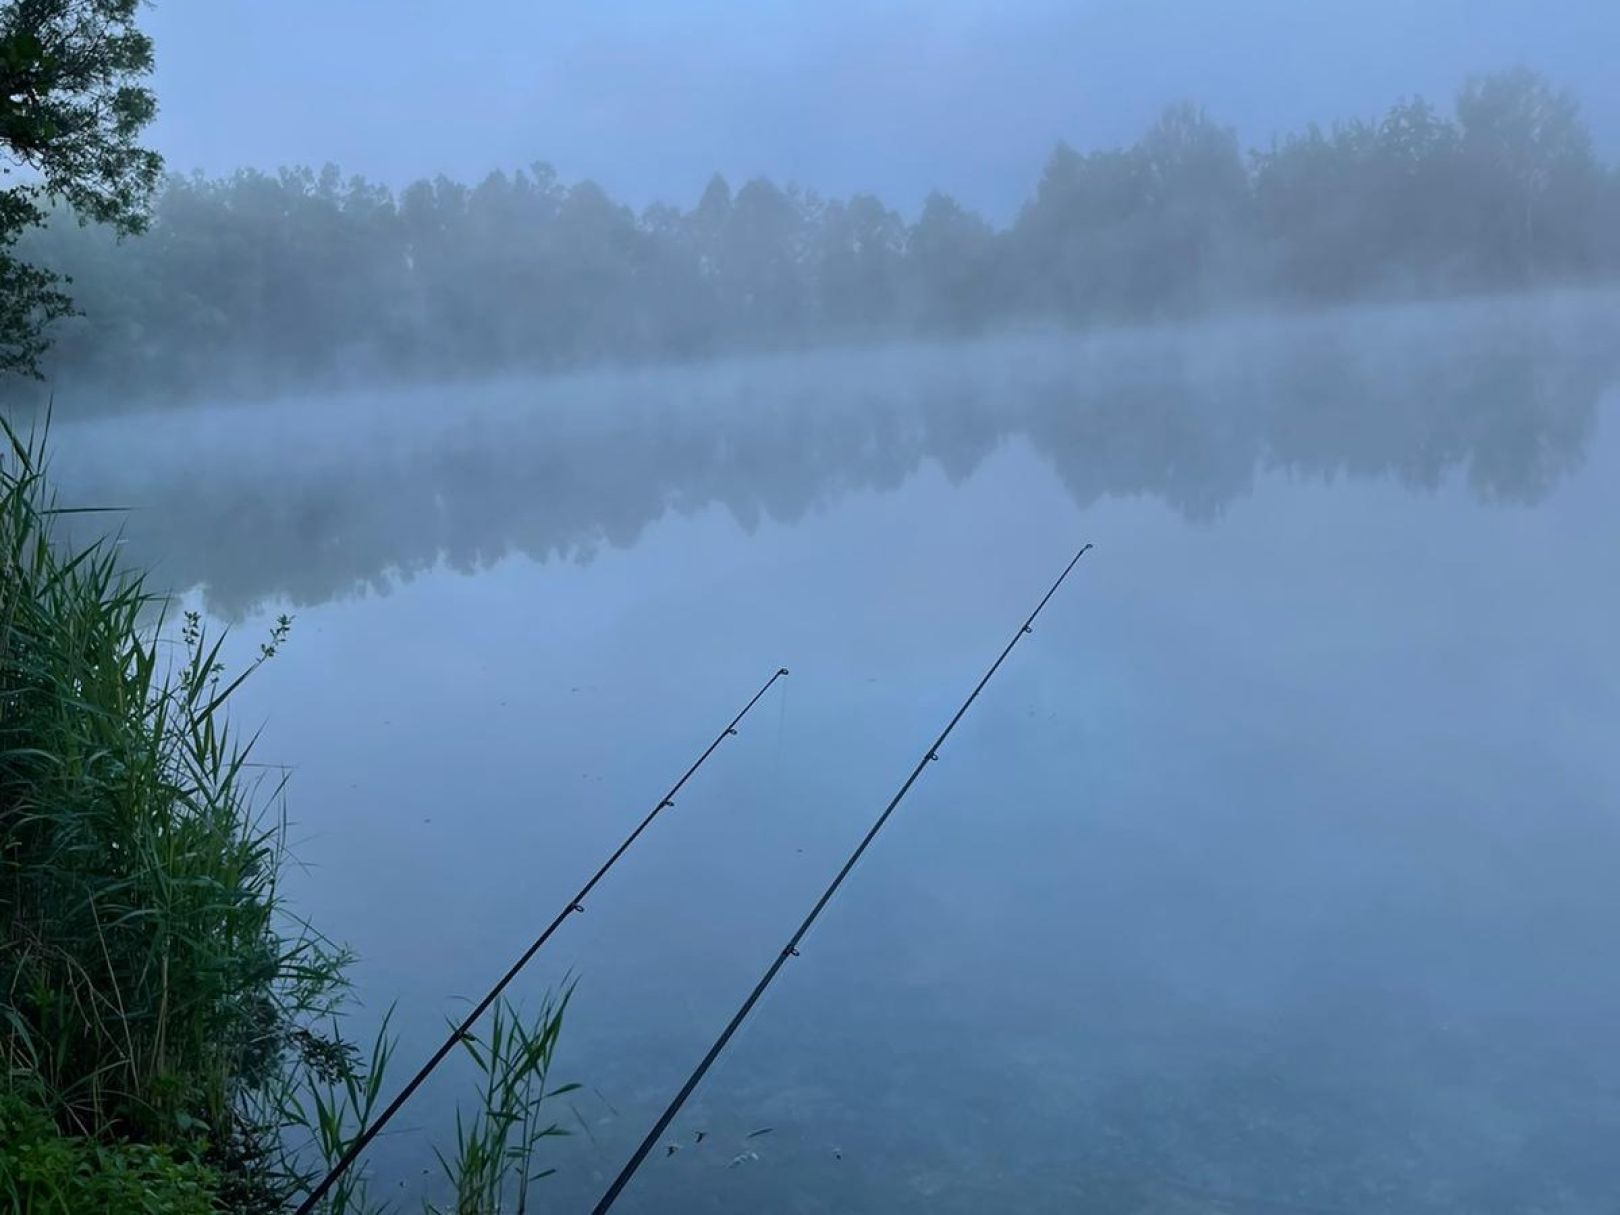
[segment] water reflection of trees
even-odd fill
[[[1153,495],[1193,519],[1211,519],[1269,469],[1316,477],[1392,477],[1411,487],[1431,487],[1455,475],[1485,499],[1533,503],[1577,462],[1595,423],[1598,400],[1620,366],[1613,298],[1574,295],[1528,302],[1503,301],[1115,334],[1086,340],[1034,335],[945,348],[917,347],[735,362],[701,368],[441,390],[123,419],[63,429],[59,478],[74,501],[134,506],[124,530],[131,550],[174,586],[206,585],[212,606],[234,615],[271,596],[308,604],[388,585],[441,563],[471,572],[517,552],[536,560],[588,560],[597,550],[632,546],[655,519],[721,506],[750,531],[766,520],[789,523],[856,490],[893,490],[928,462],[963,479],[1004,441],[1027,440],[1081,506],[1109,496]]]

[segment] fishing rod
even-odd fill
[[[447,1055],[465,1038],[473,1025],[570,915],[583,912],[585,898],[661,812],[673,806],[675,797],[727,737],[738,734],[737,726],[780,678],[790,675],[787,668],[779,668],[761,687],[537,937],[458,1025],[371,1125],[363,1130],[297,1208],[295,1215],[308,1215]]]
[[[799,944],[929,763],[939,759],[938,751],[1022,637],[1032,632],[1033,623],[1082,557],[1093,547],[1088,543],[1077,552],[917,764],[782,949],[594,1208],[592,1215],[607,1213],[770,984],[791,957],[799,956]]]

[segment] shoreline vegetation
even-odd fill
[[[383,1096],[392,1044],[386,1022],[366,1055],[342,1035],[343,1019],[356,1008],[344,975],[350,956],[283,905],[277,881],[288,865],[282,783],[262,777],[226,711],[233,691],[285,643],[292,622],[283,616],[242,671],[226,672],[223,645],[194,613],[172,623],[170,604],[120,561],[115,541],[66,548],[53,537],[53,521],[72,510],[55,505],[43,467],[44,443],[4,427],[0,441],[0,980],[0,1209],[44,1215],[285,1211],[347,1147]],[[450,1148],[437,1153],[449,1215],[488,1215],[513,1206],[545,1172],[537,1158],[547,1138],[563,1133],[546,1104],[573,1087],[548,1082],[571,988],[528,1013],[505,1003],[463,1045],[483,1080]],[[362,1167],[343,1179],[320,1209],[330,1214],[376,1212]]]
[[[716,175],[694,206],[630,209],[590,181],[567,184],[545,163],[466,184],[440,176],[398,190],[326,167],[167,177],[157,186],[144,233],[123,239],[108,225],[82,226],[60,205],[17,241],[18,257],[70,280],[77,314],[56,319],[41,369],[77,410],[116,385],[118,401],[279,396],[370,383],[443,382],[913,338],[951,339],[1043,325],[1082,329],[1183,320],[1229,310],[1267,312],[1620,282],[1620,167],[1600,159],[1575,100],[1527,68],[1474,77],[1445,110],[1411,97],[1376,116],[1283,135],[1253,150],[1196,104],[1173,105],[1135,144],[1083,153],[1059,144],[1020,213],[1000,227],[935,191],[912,220],[869,193],[839,199],[758,178],[736,187]]]

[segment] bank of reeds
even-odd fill
[[[366,1061],[338,1033],[348,957],[283,906],[277,882],[286,865],[280,787],[247,762],[250,744],[227,723],[226,705],[243,680],[285,641],[289,622],[283,618],[241,672],[225,671],[220,643],[194,614],[171,620],[171,605],[119,562],[116,541],[64,546],[54,536],[63,514],[48,494],[39,443],[5,428],[0,440],[0,1145],[0,1210],[39,1212],[282,1211],[354,1134],[380,1091],[390,1045],[384,1033]],[[470,1051],[486,1075],[484,1101],[446,1165],[458,1215],[521,1209],[534,1175],[534,1147],[557,1128],[539,1118],[564,1000],[526,1021],[504,1008],[487,1043]],[[329,1205],[333,1211],[370,1211],[359,1174]]]

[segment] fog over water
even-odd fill
[[[234,623],[238,662],[278,611],[296,616],[289,645],[244,688],[243,723],[266,722],[256,758],[290,765],[297,910],[356,947],[365,1022],[397,998],[404,1061],[429,1048],[446,1015],[485,987],[772,669],[793,668],[519,983],[526,998],[578,976],[558,1074],[583,1082],[540,1194],[554,1210],[587,1209],[972,683],[1080,542],[1097,545],[928,772],[684,1113],[623,1200],[625,1211],[1606,1212],[1620,1194],[1620,980],[1612,943],[1620,905],[1620,754],[1613,745],[1619,689],[1620,297],[1574,291],[1073,333],[1044,332],[190,408],[56,423],[55,475],[64,501],[121,507],[124,550],[209,614]],[[373,1174],[396,1193],[415,1193],[468,1076],[447,1068],[373,1152]]]
[[[383,591],[436,566],[476,570],[514,553],[586,563],[603,550],[632,548],[659,518],[720,508],[750,534],[766,521],[788,525],[859,490],[895,490],[927,463],[959,483],[996,451],[1018,440],[1050,468],[1082,509],[1107,496],[1151,496],[1192,521],[1211,522],[1269,471],[1314,478],[1383,476],[1417,489],[1435,489],[1454,477],[1486,501],[1534,504],[1581,461],[1614,366],[1615,296],[1570,294],[1342,311],[1282,322],[1262,317],[1209,324],[827,352],[683,367],[288,400],[270,406],[146,412],[58,430],[74,454],[58,471],[69,496],[136,509],[126,540],[167,586],[204,586],[211,608],[231,618],[270,598],[305,606],[365,590]]]

